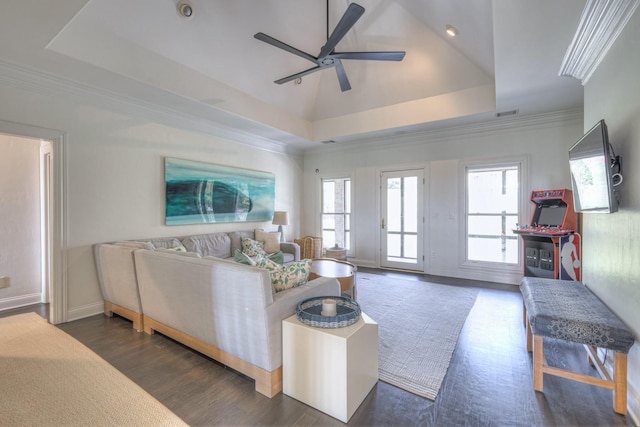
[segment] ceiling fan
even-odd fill
[[[255,33],[254,38],[296,55],[316,64],[316,66],[306,70],[275,81],[276,84],[283,84],[309,74],[331,67],[335,68],[342,92],[352,89],[341,60],[367,60],[390,61],[402,61],[405,55],[405,51],[375,52],[334,52],[336,46],[364,13],[365,9],[356,3],[351,3],[333,31],[329,37],[328,0],[327,2],[327,42],[321,49],[317,57],[311,55],[282,42],[261,32]]]

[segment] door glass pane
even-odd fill
[[[387,253],[388,257],[401,257],[401,240],[399,234],[387,234]]]
[[[403,199],[404,207],[403,211],[404,227],[404,232],[417,232],[418,222],[417,214],[418,210],[417,209],[417,188],[418,182],[417,177],[406,177],[404,180],[404,186]]]
[[[403,253],[404,258],[409,258],[415,260],[417,257],[417,235],[409,235],[405,234],[404,239],[404,255]]]
[[[401,232],[401,201],[402,197],[401,190],[401,186],[402,178],[392,178],[388,180],[387,189],[387,230],[390,232]]]

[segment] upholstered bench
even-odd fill
[[[627,411],[627,354],[634,342],[634,336],[615,314],[586,287],[581,282],[525,277],[520,283],[525,309],[525,321],[527,325],[527,349],[533,352],[534,378],[534,389],[543,393],[543,374],[550,374],[613,390],[614,411],[625,415]],[[544,355],[543,344],[543,336],[584,344],[589,354],[589,361],[594,364],[603,379],[549,366]],[[613,379],[597,356],[597,348],[603,348],[616,352]]]

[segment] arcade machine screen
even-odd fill
[[[566,211],[566,205],[555,205],[547,206],[541,205],[543,206],[539,206],[539,214],[536,223],[531,225],[537,226],[546,227],[561,227],[563,223]]]

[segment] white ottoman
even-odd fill
[[[360,319],[352,325],[344,328],[327,329],[311,327],[300,322],[295,315],[283,320],[283,393],[338,419],[346,423],[357,409],[376,383],[378,379],[378,324],[362,312]]]

